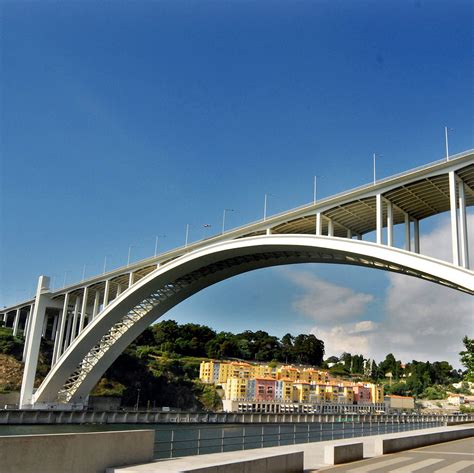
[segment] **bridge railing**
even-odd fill
[[[446,424],[440,420],[431,420],[411,422],[400,419],[392,419],[384,422],[371,421],[367,422],[323,422],[319,423],[250,425],[238,426],[234,425],[222,426],[193,427],[164,429],[157,429],[155,434],[154,457],[160,459],[176,457],[262,448],[358,437],[394,433],[441,426]]]

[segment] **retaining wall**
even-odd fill
[[[79,433],[71,434],[56,434],[5,436],[0,436],[0,473],[104,473],[107,467],[130,465],[153,461],[154,430],[132,430],[127,431]]]

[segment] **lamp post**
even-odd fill
[[[136,248],[136,245],[129,245],[128,254],[127,262],[127,266],[129,266],[130,265],[131,253],[132,248]]]
[[[188,245],[189,234],[189,230],[190,224],[186,224],[186,230],[185,243],[185,247],[189,246]]]
[[[67,286],[66,285],[67,274],[71,272],[72,271],[68,270],[64,272],[63,287]]]
[[[157,256],[158,252],[158,248],[159,240],[160,238],[164,238],[167,236],[165,235],[157,235],[155,239],[155,245],[154,256]]]
[[[446,158],[447,162],[449,159],[449,147],[448,132],[450,131],[454,131],[453,129],[448,127],[449,126],[445,126],[445,140]]]
[[[106,273],[107,265],[107,258],[112,255],[109,254],[107,254],[104,256],[103,273],[104,274]]]
[[[223,210],[222,227],[222,232],[220,233],[224,233],[225,232],[225,228],[226,214],[228,212],[232,212],[235,210],[233,209],[227,209],[227,208]]]

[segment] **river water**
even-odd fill
[[[247,424],[80,424],[30,425],[0,425],[0,435],[13,435],[70,433],[127,430],[154,429],[155,435],[154,458],[161,459],[182,456],[276,446],[338,439],[405,431],[440,426],[439,422],[390,423],[364,422],[333,422],[322,423]]]

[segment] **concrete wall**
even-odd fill
[[[324,464],[335,465],[355,461],[363,459],[363,442],[353,443],[338,444],[328,445],[324,447]]]
[[[244,452],[230,452],[223,454],[209,454],[200,456],[184,457],[181,459],[166,461],[158,461],[150,464],[121,468],[109,468],[106,473],[130,473],[159,472],[163,473],[167,472],[192,473],[303,473],[304,469],[304,455],[302,451],[281,453],[283,454],[267,453],[261,451],[257,452],[251,450]]]
[[[444,442],[466,438],[474,436],[474,427],[471,428],[459,429],[449,431],[445,431],[433,433],[425,433],[417,435],[414,433],[407,436],[385,439],[375,439],[375,455],[380,455],[398,452]]]
[[[14,436],[0,436],[0,469],[2,473],[104,473],[107,467],[129,465],[137,463],[150,462],[153,458],[154,430],[132,430],[130,431],[100,432],[69,434],[54,434]]]

